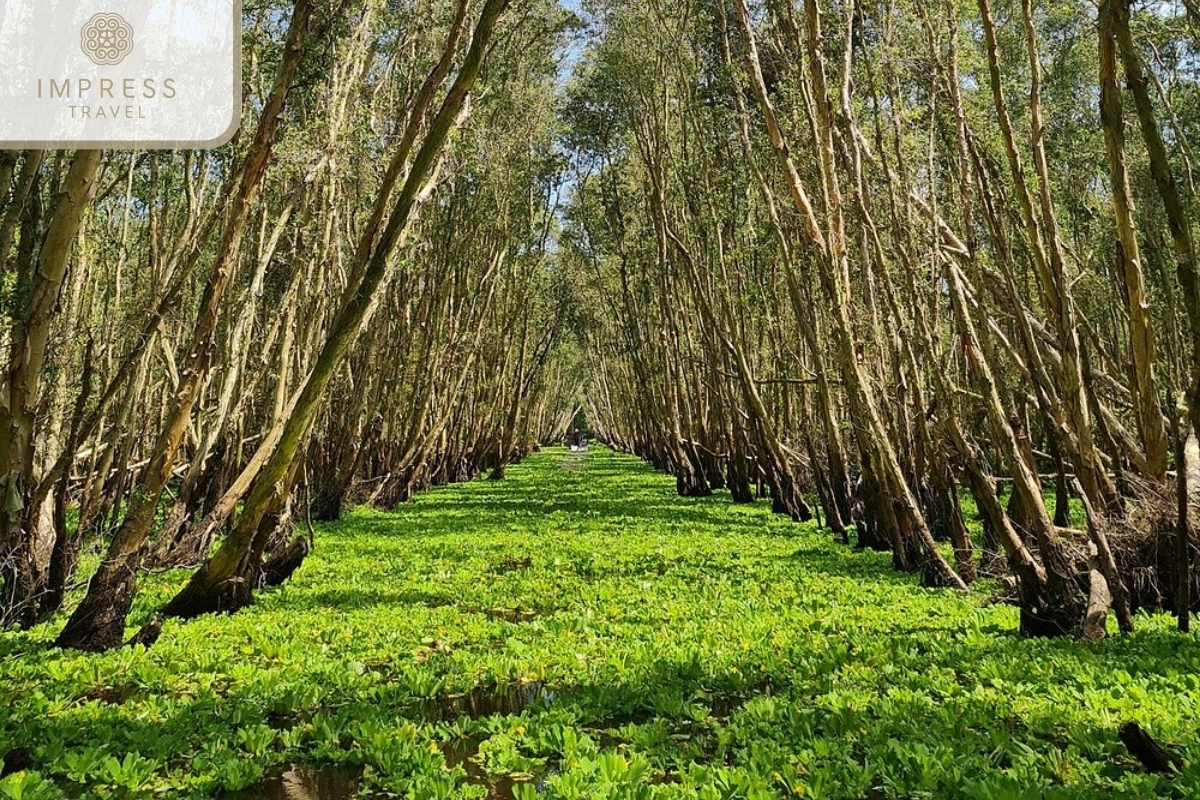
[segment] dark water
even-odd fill
[[[520,782],[508,777],[491,777],[485,769],[474,760],[479,750],[480,739],[465,737],[446,742],[442,746],[442,752],[448,766],[452,768],[461,765],[466,772],[466,784],[487,787],[487,800],[511,800],[514,796],[514,786]]]
[[[519,608],[502,608],[498,607],[485,610],[483,613],[492,619],[496,619],[515,624],[529,622],[541,616],[539,612],[533,609]]]
[[[349,800],[356,797],[362,773],[361,768],[332,765],[294,765],[286,771],[245,789],[222,793],[221,800]],[[514,786],[521,781],[502,776],[491,776],[475,759],[479,749],[480,738],[463,737],[442,744],[442,752],[449,767],[461,765],[467,774],[464,783],[486,787],[488,800],[510,800],[514,795]]]
[[[520,684],[479,686],[464,694],[438,697],[419,702],[415,710],[431,721],[451,721],[463,718],[477,719],[490,716],[518,714],[533,706],[549,706],[557,700],[558,694],[540,681]],[[356,797],[363,770],[344,766],[294,765],[284,773],[273,776],[250,788],[221,795],[226,800],[342,800]],[[488,800],[510,800],[518,783],[528,781],[540,788],[553,771],[516,780],[510,777],[490,775],[477,759],[481,738],[461,737],[441,744],[441,750],[448,767],[461,766],[465,772],[465,784],[486,787]],[[736,712],[755,693],[772,693],[775,688],[768,679],[754,686],[756,692],[737,694],[716,694],[707,699],[712,718],[722,720]],[[643,710],[616,720],[607,720],[609,724],[638,724],[654,717],[653,712]],[[605,729],[590,730],[602,748],[615,747],[620,743]],[[298,720],[291,716],[273,721],[273,727],[283,727]],[[678,775],[665,774],[656,783],[671,783],[678,781]]]
[[[362,769],[333,765],[293,765],[289,770],[246,789],[222,794],[223,800],[340,800],[356,797]],[[487,716],[517,714],[535,704],[550,704],[557,694],[539,681],[505,686],[479,686],[462,695],[443,696],[418,703],[418,712],[432,721],[450,721],[464,717],[476,719]],[[474,759],[478,752],[479,739],[461,738],[444,744],[442,750],[449,766],[462,765],[467,774],[466,783],[488,787],[488,800],[506,800],[513,797],[513,787],[518,781],[503,777],[491,777]],[[301,721],[299,716],[282,715],[268,719],[273,728],[287,728]]]
[[[357,796],[357,790],[362,771],[358,768],[335,765],[294,765],[280,775],[273,776],[254,786],[242,790],[224,793],[221,797],[225,800],[348,800]]]
[[[540,681],[502,686],[478,686],[464,694],[441,697],[418,702],[418,711],[431,721],[452,721],[461,717],[476,719],[489,716],[517,714],[536,704],[548,705],[555,699],[556,693]]]

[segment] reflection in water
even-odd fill
[[[223,800],[348,800],[357,796],[357,790],[362,768],[338,766],[293,765],[290,769],[279,775],[268,778],[261,783],[243,790],[222,794]]]
[[[536,704],[549,705],[558,695],[541,681],[503,685],[489,685],[477,686],[465,693],[421,700],[417,704],[417,711],[431,721],[452,721],[464,717],[472,719],[495,716],[516,715]]]
[[[442,752],[448,767],[462,766],[466,773],[465,783],[469,785],[484,786],[487,790],[486,800],[510,800],[515,796],[514,787],[522,781],[509,776],[490,776],[486,769],[476,761],[480,743],[479,738],[463,737],[443,743]]]

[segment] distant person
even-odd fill
[[[572,450],[578,450],[581,445],[581,434],[578,428],[575,428],[571,434],[570,445]]]

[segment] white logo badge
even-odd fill
[[[241,100],[241,0],[8,0],[0,16],[0,149],[37,148],[207,148],[226,143],[239,126]]]

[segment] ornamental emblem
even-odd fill
[[[114,65],[119,63],[133,50],[133,38],[134,32],[131,26],[118,13],[97,13],[81,28],[81,49],[96,65]]]

